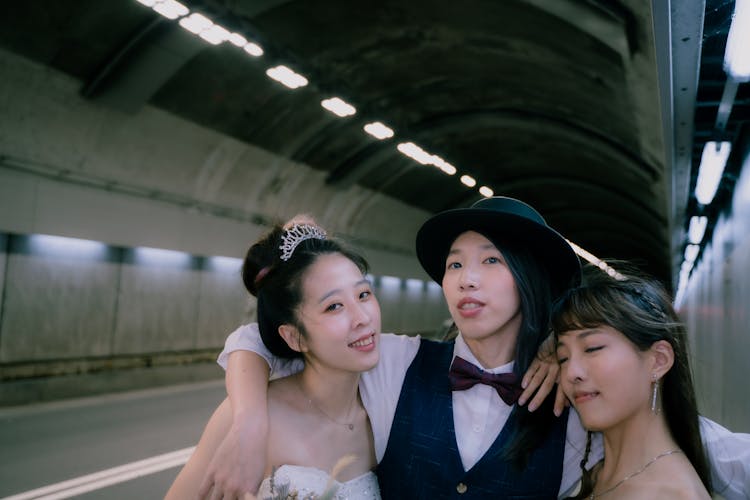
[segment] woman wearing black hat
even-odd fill
[[[460,332],[455,343],[422,342],[405,378],[386,452],[377,469],[385,497],[427,498],[460,495],[473,498],[524,495],[539,498],[556,498],[561,486],[567,417],[556,419],[550,408],[532,414],[514,404],[520,378],[530,366],[547,333],[547,320],[553,297],[579,279],[580,267],[574,251],[561,236],[547,226],[541,216],[529,206],[512,198],[497,197],[482,200],[470,208],[446,211],[427,220],[417,235],[417,255],[426,272],[441,285],[452,317]],[[504,374],[491,378],[489,374]]]
[[[376,368],[364,374],[359,388],[373,428],[382,498],[447,498],[456,496],[478,498],[555,498],[565,495],[580,477],[579,463],[584,453],[586,434],[575,414],[554,417],[551,398],[546,399],[542,411],[530,412],[517,405],[519,378],[531,365],[546,335],[552,300],[580,280],[580,262],[569,244],[532,208],[516,199],[496,197],[481,200],[470,208],[451,210],[435,215],[424,224],[417,235],[417,255],[426,272],[442,286],[452,316],[460,332],[454,343],[440,343],[405,337],[381,336],[381,361]],[[264,348],[247,336],[250,330],[244,329],[228,339],[227,350],[246,349],[262,352]],[[601,440],[595,440],[589,457],[594,461],[602,457]],[[277,369],[278,362],[266,356],[270,364]],[[239,399],[236,389],[230,396]]]

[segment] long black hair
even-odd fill
[[[492,236],[485,235],[503,255],[515,282],[519,294],[522,320],[517,337],[514,359],[514,373],[521,379],[537,356],[542,344],[549,334],[549,316],[556,291],[552,288],[544,263],[525,248]],[[518,425],[514,436],[504,447],[504,456],[508,458],[519,468],[524,468],[534,450],[545,441],[557,418],[553,413],[554,397],[553,391],[536,411],[532,412],[521,406],[515,408]]]
[[[286,261],[281,259],[282,236],[287,232],[281,225],[277,225],[267,234],[249,248],[244,260],[242,272],[243,282],[247,291],[257,298],[257,318],[262,341],[274,355],[285,358],[302,358],[303,354],[290,348],[279,333],[279,326],[286,324],[294,325],[304,335],[304,327],[298,319],[297,310],[303,299],[302,286],[304,275],[317,258],[323,255],[338,253],[352,261],[364,275],[368,270],[368,265],[364,257],[332,238],[310,238],[300,242]]]
[[[656,342],[662,340],[669,342],[674,352],[674,363],[662,380],[662,406],[666,422],[672,437],[690,461],[708,491],[712,491],[709,465],[700,436],[698,410],[688,358],[687,333],[673,308],[669,296],[659,281],[644,276],[627,263],[613,263],[621,277],[613,277],[594,266],[585,266],[583,285],[567,291],[554,306],[551,318],[551,324],[556,337],[568,331],[591,328],[606,325],[620,332],[640,351],[646,351]],[[584,480],[581,491],[576,498],[584,498],[591,493],[593,482],[588,471],[583,466],[585,459],[582,465]]]

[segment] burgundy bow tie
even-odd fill
[[[505,403],[512,406],[518,399],[522,392],[518,377],[513,373],[508,373],[496,374],[485,372],[473,364],[460,357],[456,356],[454,359],[449,372],[449,378],[451,385],[453,391],[469,389],[478,383],[486,384],[495,388]]]

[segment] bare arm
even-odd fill
[[[197,491],[204,472],[215,452],[226,435],[232,423],[231,408],[227,399],[216,409],[205,428],[197,447],[186,464],[179,473],[166,495],[164,500],[180,500],[190,498],[197,498]]]
[[[226,386],[229,397],[227,403],[230,424],[226,426],[226,430],[222,440],[214,449],[209,462],[202,463],[203,480],[198,491],[199,498],[243,498],[245,493],[255,493],[263,477],[266,463],[268,428],[267,386],[269,375],[269,366],[263,358],[253,352],[240,350],[230,353],[226,376]]]

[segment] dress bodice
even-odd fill
[[[325,491],[330,478],[329,474],[317,468],[293,465],[283,465],[274,472],[274,496],[271,490],[271,477],[264,479],[258,492],[257,499],[264,500],[272,498],[288,485],[288,493],[296,491],[298,500],[304,500],[317,497]],[[368,472],[345,482],[332,481],[332,485],[336,488],[333,498],[337,500],[380,500],[380,494],[376,477],[374,473]]]

